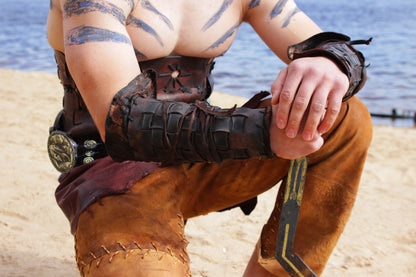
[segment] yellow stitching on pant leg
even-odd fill
[[[125,251],[126,251],[126,247],[122,244],[119,242],[117,242],[118,245]]]
[[[167,248],[167,249],[169,253],[173,258],[174,256],[172,250],[168,247]]]
[[[101,245],[101,248],[108,254],[111,252],[103,245]]]
[[[184,263],[186,263],[186,259],[183,257],[182,253],[180,254],[179,255],[182,260],[182,263],[186,264]]]
[[[136,246],[138,249],[143,250],[141,246],[136,242],[133,242]]]
[[[97,259],[97,258],[94,254],[94,253],[90,251],[89,254],[89,255],[93,257],[93,259]]]
[[[100,257],[101,258],[97,261],[96,265],[96,268],[100,268],[99,267],[102,261],[103,257],[104,256]]]
[[[86,266],[87,265],[84,261],[80,260],[77,262],[83,266]]]
[[[90,272],[91,266],[91,262],[89,265],[88,263],[88,267],[87,274],[91,273]],[[84,272],[83,275],[85,276]],[[84,271],[84,270],[83,269],[83,271]]]
[[[157,253],[158,251],[158,250],[154,242],[151,242],[152,247],[153,246],[156,251]]]
[[[153,249],[143,249],[137,242],[133,242],[129,248],[119,243],[110,247],[103,245],[100,246],[100,250],[97,252],[89,251],[89,256],[83,262],[79,259],[80,271],[81,275],[84,276],[90,273],[92,265],[98,269],[102,264],[105,261],[111,264],[115,256],[123,252],[125,253],[124,258],[125,259],[130,256],[133,252],[137,252],[139,258],[143,259],[151,253],[155,253],[160,262],[164,257],[164,255],[169,255],[173,258],[175,263],[179,262],[186,265],[188,261],[185,257],[187,255],[185,250],[185,253],[175,254],[171,248],[167,246],[166,249],[168,251],[163,251],[157,248],[156,242],[151,242]],[[120,247],[118,251],[113,252],[114,246]],[[191,276],[187,274],[186,276]],[[131,246],[133,249],[130,249]]]
[[[186,239],[184,238],[184,234],[180,233],[176,233],[177,236],[182,240]]]
[[[109,259],[109,263],[111,263],[114,257],[114,256],[119,255],[117,254],[121,251],[116,251],[116,252],[112,254],[114,255],[111,255]]]
[[[134,252],[135,249],[131,249],[127,251],[126,252],[126,256],[125,254],[124,259],[128,259],[126,258],[133,252]]]
[[[142,256],[141,259],[144,259],[145,256],[149,254],[150,250],[146,250],[145,252],[142,252]]]

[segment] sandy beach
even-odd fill
[[[46,151],[48,129],[61,107],[62,89],[56,75],[44,73],[31,73],[0,69],[0,162],[0,277],[33,276],[45,277],[68,276],[79,276],[74,259],[73,237],[70,233],[68,222],[55,202],[54,193],[57,183],[58,174],[49,162]],[[350,220],[322,276],[327,277],[366,276],[389,277],[394,276],[409,277],[416,276],[416,128],[395,128],[387,126],[375,126],[373,141],[363,175],[357,201]],[[260,231],[272,208],[277,190],[273,189],[260,196],[258,206],[250,216],[246,216],[238,209],[221,213],[215,213],[189,220],[186,229],[189,245],[188,250],[191,260],[191,270],[194,277],[228,277],[241,276],[259,235]],[[212,96],[212,103],[226,107],[243,103],[244,99],[217,93]]]

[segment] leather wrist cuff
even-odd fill
[[[365,41],[363,40],[351,41],[349,37],[342,34],[331,32],[322,32],[298,44],[294,45],[288,47],[288,56],[290,60],[293,60],[304,57],[309,57],[322,56],[331,59],[347,76],[349,80],[349,87],[343,99],[344,102],[357,93],[363,86],[366,80],[366,72],[365,59],[362,53],[353,47],[354,44],[368,44],[371,42],[371,38]]]
[[[137,90],[133,92],[129,89],[122,89],[113,99],[106,122],[106,146],[108,154],[116,161],[133,160],[177,163],[186,162],[214,162],[218,163],[231,159],[246,159],[256,157],[273,157],[269,141],[269,127],[271,119],[271,106],[258,109],[243,108],[222,109],[211,106],[206,101],[197,101],[191,104],[180,102],[158,100],[144,97],[148,93]],[[147,90],[149,81],[143,75],[139,75],[132,83],[142,83],[136,88]]]

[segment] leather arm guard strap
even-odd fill
[[[290,46],[288,49],[288,56],[291,61],[299,58],[306,57],[323,56],[328,58],[335,62],[342,71],[346,74],[349,79],[349,86],[348,90],[343,98],[343,102],[347,100],[357,93],[363,86],[366,80],[366,72],[365,59],[362,53],[354,48],[352,45],[357,44],[368,44],[371,42],[371,38],[365,41],[363,40],[351,41],[349,37],[342,34],[331,32],[322,32],[298,44]]]
[[[206,101],[197,101],[191,104],[171,101],[163,101],[146,97],[150,80],[141,74],[126,87],[116,94],[112,102],[106,122],[106,133],[105,137],[107,152],[115,161],[134,160],[178,163],[185,162],[214,162],[218,163],[231,159],[246,159],[254,157],[273,157],[269,141],[269,127],[271,119],[271,107],[257,109],[241,108],[234,108],[227,110],[211,106]]]

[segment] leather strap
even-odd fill
[[[180,101],[181,102],[191,103],[197,100],[203,100],[208,98],[211,94],[212,86],[210,79],[210,73],[213,69],[214,63],[212,58],[201,58],[181,56],[167,56],[169,57],[140,62],[140,68],[145,75],[153,80],[153,93],[150,97],[162,100]]]
[[[134,160],[178,163],[183,162],[220,162],[231,159],[246,159],[256,157],[273,157],[269,141],[269,127],[271,119],[271,106],[259,109],[239,108],[234,108],[227,110],[211,106],[206,101],[197,101],[191,104],[180,102],[156,100],[144,97],[152,90],[150,79],[141,74],[136,77],[130,84],[117,93],[112,102],[106,122],[106,147],[109,154],[115,161]]]
[[[180,101],[189,103],[208,98],[212,89],[210,80],[210,73],[213,67],[214,63],[212,58],[203,58],[176,56],[170,56],[163,58],[141,62],[140,66],[145,75],[149,77],[151,90],[146,90],[146,94],[142,94],[143,97],[157,98],[165,100]],[[63,109],[58,115],[53,126],[50,128],[50,132],[57,131],[61,132],[78,145],[84,146],[85,142],[92,141],[96,142],[99,147],[94,150],[93,157],[89,161],[107,156],[105,148],[95,124],[92,119],[85,103],[71,75],[67,66],[64,53],[55,50],[55,57],[58,69],[58,75],[64,88]],[[82,153],[77,148],[77,161],[75,166],[85,163]]]
[[[291,61],[299,58],[306,57],[323,56],[328,58],[335,62],[342,71],[346,74],[349,79],[349,87],[343,99],[344,102],[357,93],[362,88],[365,83],[367,74],[366,73],[365,59],[362,53],[353,47],[354,44],[369,44],[371,41],[371,37],[369,40],[351,41],[349,37],[342,34],[331,32],[322,32],[300,43],[288,47],[288,56]]]

